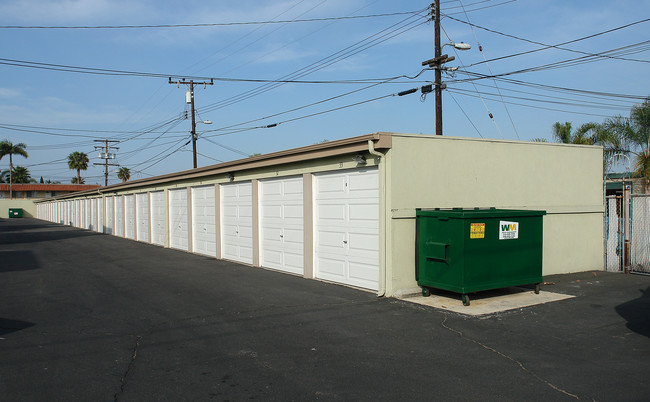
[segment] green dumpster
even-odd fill
[[[23,216],[23,212],[22,208],[10,208],[8,212],[9,218],[22,218]]]
[[[514,286],[535,285],[535,292],[539,294],[539,286],[542,281],[543,216],[545,211],[485,208],[465,209],[416,209],[416,278],[424,296],[428,296],[431,288],[446,290],[461,294],[464,306],[470,304],[468,293]]]

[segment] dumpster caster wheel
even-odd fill
[[[540,292],[540,285],[539,283],[535,285],[535,294],[539,294]]]
[[[469,306],[470,304],[470,299],[468,295],[462,295],[462,301],[464,306]]]
[[[422,287],[422,296],[424,297],[428,297],[430,296],[430,292],[429,288],[426,287]]]

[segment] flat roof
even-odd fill
[[[87,185],[83,184],[79,185],[75,184],[61,184],[25,183],[13,183],[11,187],[13,191],[57,191],[74,192],[92,190],[101,187],[100,185]],[[10,184],[4,183],[0,185],[0,191],[10,191]]]
[[[368,141],[372,141],[374,149],[381,150],[391,149],[393,133],[383,132],[378,132],[370,134],[332,141],[261,155],[252,156],[247,158],[196,168],[143,179],[134,180],[102,187],[95,186],[92,190],[74,193],[74,196],[92,195],[106,191],[117,191],[140,187],[166,183],[173,181],[192,179],[223,174],[234,173],[252,169],[324,158],[349,153],[368,151]],[[48,200],[64,199],[72,197],[71,193],[50,198]]]

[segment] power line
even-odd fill
[[[283,24],[330,21],[364,19],[416,14],[420,11],[407,11],[405,12],[400,12],[351,16],[327,17],[317,18],[286,20],[252,21],[235,22],[213,23],[175,24],[132,25],[100,25],[92,26],[88,25],[84,26],[58,26],[0,25],[0,29],[96,29],[140,29],[163,28],[190,28],[213,27],[222,27],[248,25],[260,25]]]
[[[386,41],[392,38],[428,22],[428,16],[416,16],[420,18],[413,21],[408,21],[415,17],[411,16],[365,38],[349,46],[293,72],[285,75],[278,79],[231,97],[204,107],[200,110],[207,112],[222,108],[242,101],[269,91],[291,81],[295,80],[322,69]]]
[[[565,45],[582,41],[630,27],[636,25],[650,21],[650,18],[641,20],[613,28],[593,34],[557,44],[553,45],[549,45],[544,43],[527,39],[517,36],[505,33],[484,27],[446,15],[445,16],[455,21],[480,29],[503,36],[537,45],[543,46],[543,48],[516,53],[491,59],[481,62],[474,63],[466,67],[470,67],[485,63],[523,55],[534,53],[552,48],[581,54],[589,56],[593,56],[609,58],[635,62],[650,63],[650,61],[635,59],[625,59],[612,56],[607,56],[600,53],[590,53],[562,47]]]
[[[525,73],[542,71],[561,68],[569,67],[603,60],[596,56],[583,56],[575,58],[563,60],[556,62],[546,64],[522,69],[509,72],[489,75],[483,75],[467,79],[452,81],[455,82],[468,82],[473,80],[507,76],[512,75]],[[650,49],[650,40],[648,40],[602,52],[602,54],[631,54],[645,51]],[[472,64],[468,67],[474,66],[478,64],[482,64],[482,62]],[[465,71],[458,70],[459,74]]]
[[[450,92],[449,95],[450,95],[452,99],[456,104],[464,115],[475,130],[481,138],[485,138],[483,136],[475,125],[469,117],[465,111],[453,95],[454,94]]]
[[[573,114],[592,116],[602,117],[607,118],[614,116],[593,113],[579,112],[571,111],[564,109],[549,108],[537,105],[531,105],[520,103],[515,102],[511,102],[505,101],[509,104],[514,105],[531,108],[546,110],[557,112],[561,112]],[[462,96],[466,96],[473,97],[477,98],[478,96],[471,93],[467,93],[459,91],[460,90],[448,88],[447,91],[451,93],[455,93]],[[493,101],[499,101],[494,99],[493,99]]]
[[[491,68],[487,62],[487,59],[483,51],[483,49],[479,42],[478,37],[473,27],[470,26],[478,47],[478,49],[482,56],[490,73],[493,74]],[[509,120],[516,135],[517,139],[521,139],[520,138],[512,117],[508,108],[505,102],[502,102],[508,116]],[[461,0],[459,0],[464,13],[468,23],[469,21],[469,17]],[[495,79],[494,83],[501,97],[501,92]]]

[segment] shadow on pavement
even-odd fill
[[[3,336],[7,334],[25,329],[33,326],[36,324],[29,322],[17,320],[13,320],[0,317],[0,336]]]
[[[66,239],[84,237],[97,235],[97,233],[82,230],[75,228],[64,228],[55,231],[51,230],[45,231],[28,231],[22,230],[19,232],[11,232],[13,231],[3,229],[0,233],[0,244],[6,245],[11,244],[28,243],[32,243],[56,240],[62,240]]]
[[[32,251],[26,250],[0,250],[0,273],[19,271],[33,270],[41,268],[41,267],[34,255]]]
[[[650,337],[650,286],[644,291],[640,289],[640,297],[619,305],[615,307],[616,312],[627,321],[627,328],[639,334]]]

